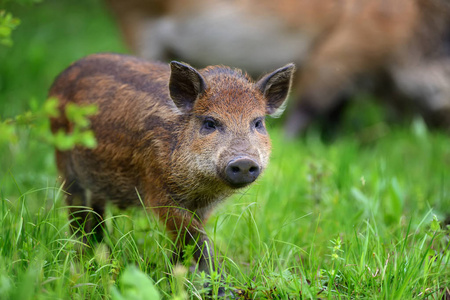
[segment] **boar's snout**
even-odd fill
[[[249,158],[243,157],[231,160],[227,165],[225,170],[225,174],[226,180],[230,183],[232,187],[236,188],[240,188],[245,186],[251,183],[256,180],[260,173],[261,169],[258,163],[253,160]]]

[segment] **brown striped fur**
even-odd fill
[[[122,208],[140,204],[137,192],[142,198],[145,205],[153,210],[174,237],[179,236],[180,252],[183,244],[197,242],[198,249],[193,256],[198,260],[200,270],[209,271],[209,258],[216,269],[213,246],[209,244],[209,252],[202,250],[205,243],[210,243],[202,228],[213,206],[240,188],[229,182],[224,170],[229,162],[237,158],[246,157],[257,163],[263,171],[267,165],[270,152],[270,141],[264,126],[264,115],[275,113],[282,105],[288,93],[294,68],[292,63],[267,75],[256,83],[240,71],[221,66],[212,66],[198,71],[186,65],[174,62],[169,65],[149,62],[129,56],[112,54],[95,54],[77,61],[58,76],[50,90],[49,96],[60,99],[61,117],[50,120],[53,133],[61,129],[71,132],[71,125],[63,114],[65,106],[69,103],[98,105],[99,113],[91,118],[91,127],[99,145],[94,149],[78,147],[68,151],[56,151],[57,166],[64,178],[68,205],[92,207],[101,219],[106,201],[112,201]],[[78,207],[71,207],[71,216],[87,222],[84,228],[89,234],[100,221]],[[214,120],[214,130],[210,126],[209,120]],[[259,127],[255,125],[255,120],[260,120]],[[99,227],[96,232],[100,240]]]

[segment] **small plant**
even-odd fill
[[[13,44],[11,37],[12,32],[14,31],[21,22],[18,18],[14,17],[11,13],[4,10],[0,10],[0,45],[11,47]],[[12,1],[23,5],[27,5],[39,2],[42,0],[12,0]],[[6,4],[7,2],[11,2],[11,0],[3,0],[0,4]]]
[[[61,150],[67,150],[72,148],[77,145],[81,145],[93,149],[96,145],[96,141],[93,132],[87,129],[90,123],[88,117],[96,114],[98,108],[94,105],[79,106],[74,104],[68,105],[65,113],[68,120],[72,122],[73,126],[72,132],[66,133],[62,131],[57,131],[54,135],[49,131],[48,118],[59,116],[58,103],[58,99],[52,98],[46,101],[42,107],[38,107],[35,101],[31,103],[31,110],[23,113],[14,117],[0,122],[0,132],[3,132],[0,136],[0,145],[6,143],[16,143],[19,139],[18,131],[22,129],[28,129],[32,132],[36,139],[49,144]]]
[[[340,235],[337,238],[330,241],[333,246],[328,248],[332,250],[330,255],[332,261],[330,270],[322,269],[320,272],[320,276],[322,279],[322,285],[330,287],[333,287],[339,279],[340,275],[338,274],[344,260],[342,256],[343,252],[342,247],[343,244]]]
[[[7,46],[12,46],[13,42],[11,38],[11,34],[14,29],[20,24],[20,20],[18,18],[14,18],[11,13],[7,12],[4,10],[0,10],[0,45]]]

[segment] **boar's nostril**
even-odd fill
[[[250,167],[249,171],[250,173],[254,173],[259,172],[259,167],[257,166],[254,166]]]
[[[240,172],[242,170],[237,166],[232,166],[231,168],[231,172],[236,173]]]
[[[260,166],[254,160],[247,158],[239,158],[229,162],[225,170],[226,179],[232,186],[237,188],[245,186],[252,182],[256,180],[260,173]]]

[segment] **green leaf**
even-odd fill
[[[97,142],[94,133],[91,131],[87,131],[80,133],[78,136],[77,142],[82,145],[88,148],[94,148],[97,146]]]
[[[433,218],[431,222],[430,227],[432,231],[439,231],[441,229],[440,224],[440,223],[437,218],[436,215],[433,215]]]
[[[63,130],[59,130],[50,140],[50,144],[51,142],[57,149],[62,150],[67,150],[71,149],[75,145],[75,141],[73,136],[71,135],[67,135]]]
[[[1,36],[5,36],[6,37],[10,35],[12,31],[11,28],[5,26],[1,26],[0,29],[0,34]]]
[[[73,103],[68,103],[66,106],[66,115],[68,119],[74,123],[77,127],[84,128],[88,127],[90,123],[88,116],[94,115],[97,111],[98,110],[96,105],[90,105],[80,106]]]
[[[151,300],[160,299],[160,296],[153,282],[148,276],[133,265],[127,267],[120,277],[119,282],[119,289],[113,285],[111,288],[111,296],[113,300],[121,300],[125,299],[130,300]]]
[[[56,98],[49,98],[44,104],[43,106],[43,110],[45,114],[49,117],[57,117],[59,116],[58,103],[58,99]]]

